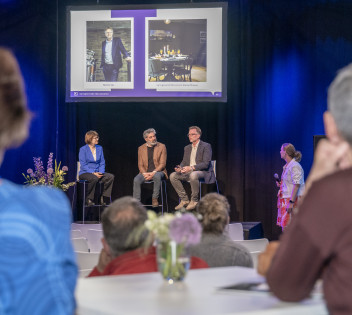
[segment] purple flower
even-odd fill
[[[51,167],[52,170],[53,166],[53,155],[52,151],[49,155],[48,161],[47,164],[47,169],[48,171]]]
[[[170,224],[169,229],[169,234],[171,239],[178,243],[185,243],[187,247],[187,245],[193,245],[199,243],[201,238],[202,229],[200,224],[194,215],[190,214],[191,213],[186,213],[180,217],[176,217]]]
[[[37,178],[46,178],[46,175],[44,171],[43,162],[41,161],[41,157],[35,158],[34,156],[33,161],[34,159],[35,170],[35,174]]]
[[[48,168],[47,170],[47,174],[51,175],[51,173],[52,175],[54,171],[53,168]]]
[[[33,172],[33,171],[30,167],[27,171],[28,174],[32,174]]]
[[[33,173],[30,174],[31,177],[35,177],[35,174]]]
[[[62,169],[62,171],[67,172],[68,171],[68,167],[67,166],[63,166]]]

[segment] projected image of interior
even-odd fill
[[[179,81],[192,82],[206,82],[206,66],[207,54],[206,39],[207,19],[181,19],[173,20],[167,19],[165,20],[153,20],[149,21],[149,37],[148,80],[151,82],[156,81],[175,82]]]

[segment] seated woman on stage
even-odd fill
[[[1,245],[0,266],[0,314],[75,314],[75,307],[74,292],[77,275],[77,269],[73,250],[70,239],[71,217],[71,208],[67,198],[62,191],[44,186],[29,186],[17,185],[7,180],[0,178],[0,241]],[[10,51],[0,48],[0,165],[6,149],[19,145],[27,138],[30,119],[30,114],[27,108],[22,76],[16,60]]]
[[[104,197],[110,198],[114,179],[114,175],[109,173],[105,173],[105,161],[102,147],[98,145],[99,139],[99,134],[95,131],[91,130],[86,133],[85,138],[86,145],[80,148],[79,155],[80,168],[79,177],[80,180],[86,180],[88,183],[86,205],[89,206],[95,205],[93,201],[94,197],[96,184],[100,181],[104,184],[103,192],[101,198],[101,205],[105,205]]]

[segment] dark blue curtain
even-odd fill
[[[21,173],[32,166],[32,156],[42,156],[45,163],[49,153],[54,152],[56,157],[69,167],[69,180],[74,180],[78,150],[84,143],[84,135],[87,130],[92,129],[99,131],[107,163],[107,171],[114,173],[116,178],[113,194],[114,198],[132,193],[132,181],[137,172],[137,147],[143,143],[142,133],[145,128],[154,127],[157,131],[158,140],[166,144],[168,151],[168,172],[181,161],[184,147],[187,143],[187,128],[191,125],[199,125],[203,131],[202,139],[213,144],[213,158],[217,160],[217,173],[221,191],[230,200],[232,220],[259,221],[263,223],[265,235],[272,239],[278,238],[279,230],[275,225],[277,189],[273,177],[274,173],[281,173],[283,163],[279,155],[281,143],[292,142],[303,153],[302,165],[307,176],[313,159],[313,135],[324,133],[322,115],[326,108],[326,91],[337,70],[352,60],[351,18],[352,6],[350,1],[323,1],[241,0],[229,2],[228,23],[228,103],[64,103],[65,75],[66,29],[65,5],[94,5],[97,1],[32,1],[9,1],[2,2],[0,14],[0,39],[2,44],[11,48],[18,58],[25,77],[30,108],[35,114],[31,128],[31,136],[21,148],[8,151],[0,171],[2,177],[21,183]],[[170,205],[174,206],[178,199],[170,186],[168,192]],[[113,4],[127,4],[127,1],[114,1]],[[101,5],[113,3],[100,0]]]

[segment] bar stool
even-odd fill
[[[98,208],[99,210],[99,223],[100,221],[100,217],[102,205],[97,204],[93,206],[87,206],[86,203],[86,194],[87,186],[88,184],[86,180],[80,180],[79,177],[80,166],[80,162],[77,162],[77,163],[76,186],[75,184],[74,188],[72,203],[72,208],[73,210],[73,205],[77,191],[76,193],[76,187],[77,185],[81,186],[83,190],[82,207],[82,221],[83,225],[85,223],[86,209],[87,208],[92,208],[90,207]],[[100,182],[96,185],[99,190],[99,192],[102,192],[102,185],[104,185]],[[110,197],[110,204],[111,202],[111,195]]]
[[[158,206],[161,207],[162,211],[162,215],[164,212],[164,206],[166,203],[166,210],[168,213],[168,207],[167,192],[166,179],[162,179],[161,181],[160,190],[161,201],[161,205]],[[146,181],[141,185],[146,184],[154,184],[154,181],[150,180],[152,181]],[[142,204],[145,206],[153,206],[150,204]]]

